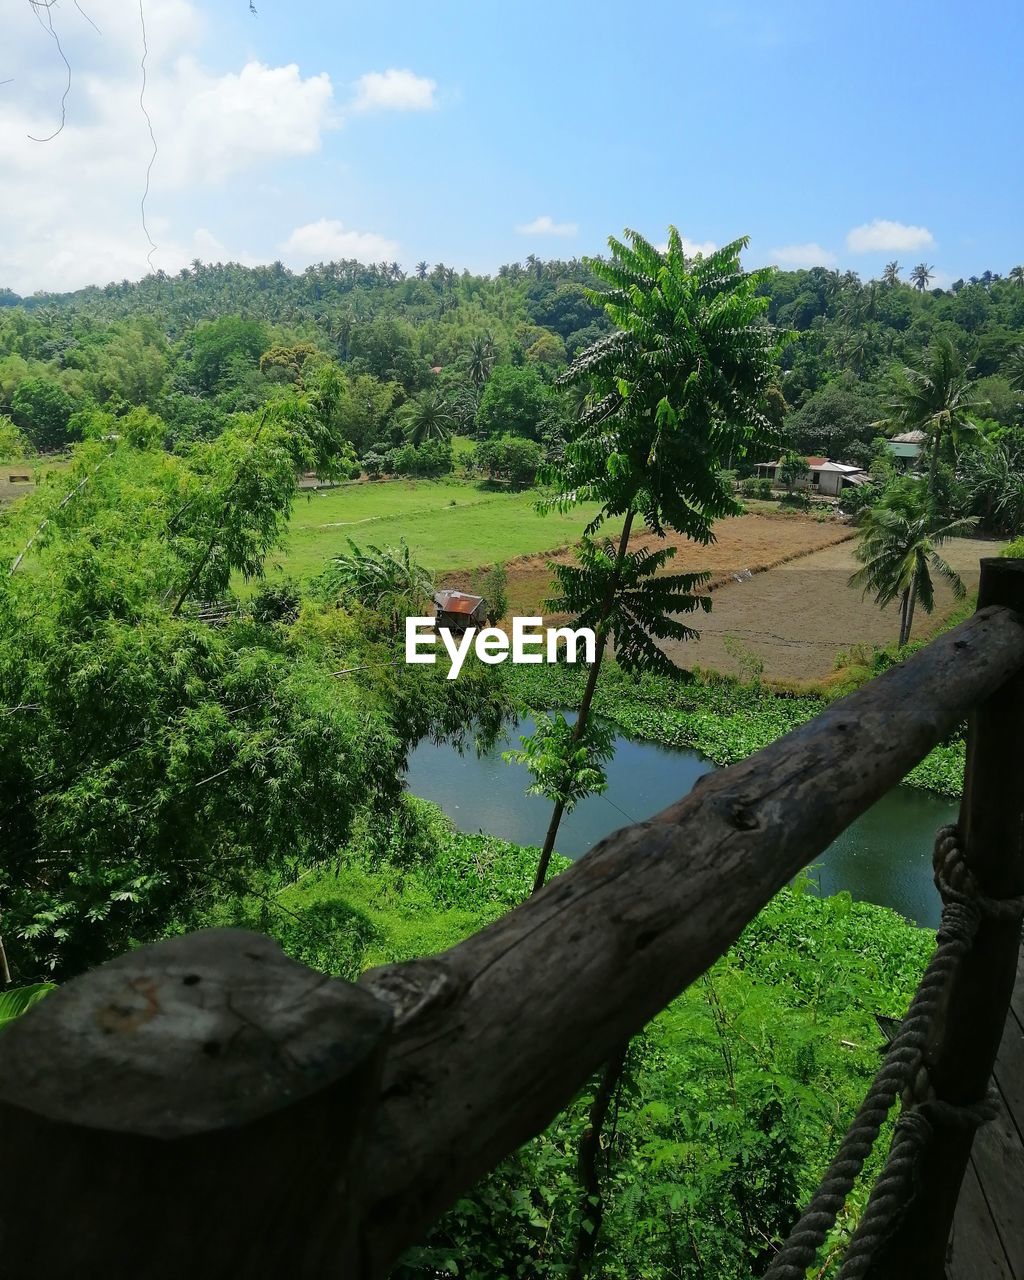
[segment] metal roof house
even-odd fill
[[[845,486],[860,486],[869,479],[862,467],[812,456],[804,459],[808,470],[796,483],[794,487],[827,496],[838,496]],[[776,484],[782,485],[783,458],[775,462],[756,464],[759,475],[767,475]]]
[[[485,621],[484,598],[455,590],[441,590],[434,593],[436,625],[445,627],[452,631],[464,631],[471,626],[481,626]]]
[[[887,440],[887,446],[890,453],[894,458],[903,461],[908,465],[913,465],[920,456],[927,435],[921,430],[915,430],[895,435]]]

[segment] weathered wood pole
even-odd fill
[[[958,826],[964,857],[984,895],[1002,900],[1024,894],[1024,672],[1019,672],[977,706],[969,718],[966,776]],[[985,918],[972,951],[964,959],[951,986],[945,1011],[924,1059],[938,1099],[961,1106],[984,1098],[1003,1031],[1014,983],[1020,942],[1020,922]],[[894,1280],[912,1276],[925,1280],[944,1280],[950,1230],[973,1139],[971,1129],[938,1123],[922,1164],[917,1193],[895,1232],[881,1249],[869,1274],[871,1280]],[[982,559],[978,606],[1004,605],[1024,616],[1024,559]]]
[[[140,1280],[352,1276],[359,1274],[358,1228],[363,1139],[376,1102],[392,1012],[368,992],[309,970],[284,956],[271,939],[245,931],[213,930],[142,947],[68,983],[3,1032],[0,1077],[0,1150],[3,1154],[3,1190],[0,1196],[0,1255],[4,1274],[46,1280],[105,1275]]]

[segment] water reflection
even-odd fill
[[[846,888],[855,898],[889,906],[920,925],[934,927],[938,922],[940,905],[931,880],[931,849],[937,827],[956,818],[956,807],[950,802],[913,788],[895,788],[841,835],[819,859],[811,874],[826,895]],[[463,754],[448,745],[421,744],[410,758],[408,781],[410,792],[439,804],[462,832],[487,831],[519,844],[542,844],[550,814],[548,801],[523,794],[530,780],[524,766],[504,763],[500,753],[534,728],[529,718],[515,727],[487,755]],[[696,780],[715,766],[694,751],[673,749],[619,737],[608,770],[608,790],[601,796],[587,797],[562,823],[556,848],[568,857],[579,858],[604,836],[627,823],[649,817],[688,792]]]

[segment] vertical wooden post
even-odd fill
[[[969,719],[966,774],[958,828],[963,853],[983,895],[1007,899],[1024,894],[1024,672],[1019,672],[976,708]],[[1020,942],[1020,923],[986,918],[982,923],[975,944],[958,969],[944,1012],[924,1059],[938,1099],[961,1106],[985,1097],[1014,986]],[[923,1162],[916,1196],[892,1237],[881,1247],[869,1274],[870,1280],[943,1280],[949,1234],[973,1139],[971,1130],[938,1123]],[[978,606],[1007,605],[1024,616],[1024,560],[982,559]]]
[[[269,938],[240,930],[212,930],[138,949],[61,986],[0,1036],[0,1149],[3,1153],[3,1192],[0,1196],[0,1250],[5,1274],[29,1277],[121,1276],[144,1280],[239,1276],[261,1280],[290,1275],[305,1280],[362,1274],[360,1234],[363,1137],[374,1113],[391,1009],[366,991],[314,972],[287,958]]]

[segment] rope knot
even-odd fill
[[[1020,921],[1024,914],[1024,897],[1000,899],[987,896],[981,890],[974,874],[967,863],[956,825],[947,825],[938,830],[933,855],[934,881],[944,904],[942,927],[949,923],[958,935],[962,929],[970,928],[970,938],[974,936],[982,918],[1001,921]],[[954,913],[956,907],[967,910]]]

